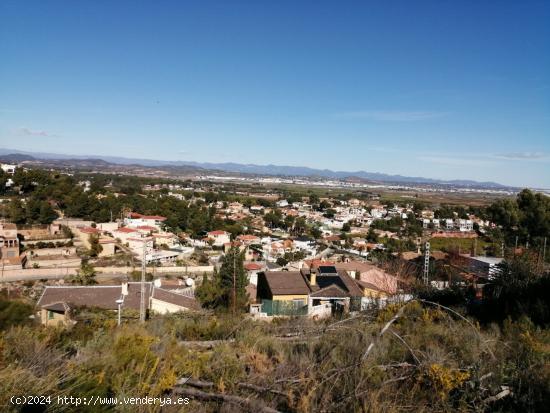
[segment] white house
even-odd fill
[[[222,230],[214,230],[216,231],[211,231],[207,233],[207,238],[212,239],[213,241],[213,245],[216,246],[222,246],[225,244],[230,242],[230,233],[227,232]]]
[[[16,165],[6,164],[0,164],[0,168],[7,174],[14,175],[16,167]]]
[[[142,226],[152,226],[160,229],[162,224],[166,219],[166,217],[155,215],[144,215],[137,213],[132,212],[128,216],[124,221],[126,226],[136,228]]]
[[[473,221],[464,219],[457,219],[456,221],[456,225],[460,231],[464,232],[473,230]]]

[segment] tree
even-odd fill
[[[209,279],[206,273],[203,274],[203,278],[201,284],[197,286],[195,293],[202,306],[206,308],[214,308],[218,306],[220,302],[221,294],[219,286],[217,282],[219,281],[219,276],[216,268],[214,272],[212,279]]]
[[[370,227],[367,236],[367,241],[374,243],[377,243],[378,241],[378,235],[374,230],[374,228]]]
[[[51,206],[47,201],[43,201],[41,204],[39,213],[38,220],[41,224],[50,224],[57,218],[57,214]]]
[[[100,254],[103,249],[100,243],[99,242],[99,238],[97,235],[91,234],[89,237],[90,249],[89,251],[90,257],[96,257]]]
[[[25,223],[26,219],[26,213],[20,200],[18,199],[13,199],[10,203],[8,209],[8,214],[10,221],[17,224],[21,224]]]
[[[69,277],[67,280],[69,283],[79,285],[90,285],[97,284],[96,277],[97,273],[93,265],[83,260],[80,268],[75,275]]]
[[[525,315],[537,324],[550,325],[550,306],[548,299],[550,292],[550,275],[541,273],[536,254],[525,254],[502,262],[496,267],[498,268],[493,277],[484,288],[483,293],[484,299],[478,316],[486,321],[501,321],[507,318],[518,318]]]
[[[244,250],[242,253],[238,247],[232,247],[222,259],[222,264],[219,273],[219,284],[221,292],[221,305],[230,308],[234,311],[245,310],[248,303],[248,298],[246,290],[248,283],[248,279],[247,274],[244,268]]]
[[[196,292],[200,302],[205,307],[225,310],[242,311],[246,310],[248,299],[246,288],[248,284],[248,277],[244,267],[244,252],[240,252],[238,247],[232,247],[221,260],[221,266],[218,272],[216,269],[211,280],[204,273],[202,282]]]

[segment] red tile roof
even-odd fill
[[[213,230],[215,231],[211,231],[206,234],[211,235],[223,235],[228,233],[226,231],[218,230]]]
[[[134,229],[125,227],[121,227],[114,231],[117,232],[129,233],[138,232]]]
[[[99,229],[91,227],[82,227],[78,229],[83,233],[93,234],[97,234],[101,232]]]
[[[263,266],[257,263],[251,262],[252,263],[248,263],[244,264],[244,268],[248,271],[251,271],[260,270],[262,267]]]
[[[146,225],[142,225],[144,226],[138,226],[137,229],[148,231],[153,231],[157,230],[157,228],[152,226]]]

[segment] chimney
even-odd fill
[[[361,279],[361,273],[360,271],[356,269],[354,275],[354,277],[355,279],[360,281]]]
[[[128,284],[127,282],[123,282],[121,286],[121,292],[123,296],[127,296],[128,294]]]
[[[315,284],[316,286],[316,270],[312,269],[310,271],[310,285],[314,286]]]

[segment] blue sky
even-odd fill
[[[265,1],[43,1],[5,0],[0,3],[0,147],[71,154],[110,155],[158,159],[296,165],[343,170],[360,170],[448,179],[490,180],[520,186],[550,187],[550,1],[385,1],[381,2]]]

